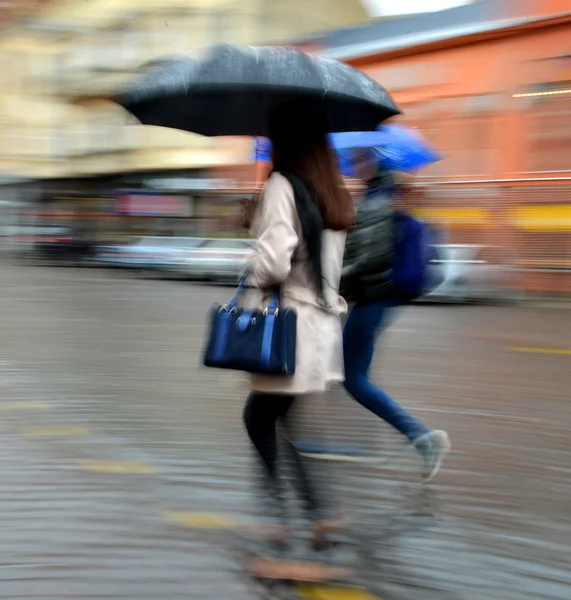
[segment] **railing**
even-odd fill
[[[410,203],[422,218],[435,222],[449,231],[449,241],[456,243],[475,243],[488,246],[494,259],[517,267],[520,273],[519,286],[530,291],[571,294],[571,177],[550,177],[541,179],[529,178],[476,181],[419,182],[411,195]]]

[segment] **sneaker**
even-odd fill
[[[418,437],[413,441],[413,445],[422,457],[424,461],[424,478],[427,483],[433,480],[440,470],[444,459],[451,449],[451,443],[448,435],[445,431],[439,430],[431,430],[431,431]]]

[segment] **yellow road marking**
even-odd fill
[[[223,515],[211,513],[176,511],[164,511],[160,513],[166,518],[185,528],[198,529],[224,529],[222,530],[235,529],[238,523]]]
[[[79,464],[89,471],[94,473],[103,474],[116,474],[120,475],[135,474],[155,474],[158,472],[154,468],[144,463],[135,461],[80,461]]]
[[[31,401],[5,401],[0,403],[0,410],[33,410],[48,409],[52,407],[45,402]]]
[[[90,434],[89,430],[84,427],[55,427],[51,428],[47,427],[40,427],[36,428],[25,428],[20,431],[21,435],[40,436],[84,436]]]
[[[381,599],[368,593],[365,589],[347,586],[333,586],[311,585],[299,585],[298,588],[300,595],[308,600],[379,600]]]
[[[519,352],[536,353],[542,354],[565,355],[571,355],[571,349],[544,348],[530,347],[508,347],[508,350],[513,351]]]

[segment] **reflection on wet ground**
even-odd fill
[[[42,598],[226,598],[279,597],[247,577],[231,531],[235,523],[249,518],[258,511],[250,453],[240,419],[247,388],[243,376],[200,368],[205,313],[210,304],[229,295],[226,288],[146,280],[111,271],[3,266],[1,273],[0,316],[2,339],[0,351],[1,512],[2,518],[0,592],[3,597]],[[390,459],[357,464],[314,462],[323,490],[350,519],[359,581],[382,599],[518,600],[526,598],[568,600],[571,596],[568,556],[571,548],[570,424],[571,355],[557,351],[571,348],[571,322],[567,311],[519,307],[414,306],[403,311],[385,337],[375,365],[375,379],[429,424],[449,430],[455,449],[431,488],[421,486],[418,460],[399,438],[336,390],[328,399],[314,400],[301,407],[300,437],[327,436],[327,444],[359,444],[370,456]],[[311,596],[310,591],[297,588],[291,594]]]

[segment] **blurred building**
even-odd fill
[[[7,0],[0,5],[4,26],[0,40],[0,179],[4,198],[21,195],[31,204],[43,202],[38,214],[60,215],[60,220],[73,219],[76,212],[93,215],[103,190],[116,190],[117,195],[131,195],[141,190],[148,194],[150,182],[158,182],[155,213],[145,213],[147,217],[161,215],[160,198],[173,192],[183,197],[181,216],[212,213],[213,187],[228,188],[228,179],[253,181],[250,140],[212,139],[173,130],[139,126],[118,106],[102,104],[81,107],[77,101],[84,97],[108,92],[125,83],[138,65],[159,56],[193,51],[214,43],[269,44],[292,40],[303,40],[307,33],[365,21],[368,15],[358,1],[330,0],[271,2],[267,0],[136,0],[43,0]],[[223,219],[228,211],[221,200],[218,212]],[[209,202],[200,202],[206,193]]]
[[[0,147],[0,173],[29,177],[79,176],[137,171],[206,167],[245,162],[244,142],[213,140],[179,132],[139,126],[132,123],[123,111],[114,106],[79,108],[71,104],[81,96],[110,91],[123,84],[137,66],[158,56],[192,51],[219,42],[253,44],[282,42],[302,38],[306,33],[364,21],[368,16],[359,3],[345,0],[304,2],[297,0],[276,3],[263,0],[127,0],[105,1],[53,0],[38,4],[25,21],[15,23],[0,38],[0,78],[3,92],[0,105],[1,132]]]
[[[419,173],[418,210],[423,216],[446,225],[451,242],[485,244],[498,259],[521,266],[521,286],[528,290],[571,294],[571,3],[567,0],[482,0],[454,9],[375,22],[360,27],[339,29],[324,39],[326,56],[350,62],[384,84],[393,94],[404,113],[400,120],[420,129],[444,155],[444,160]]]

